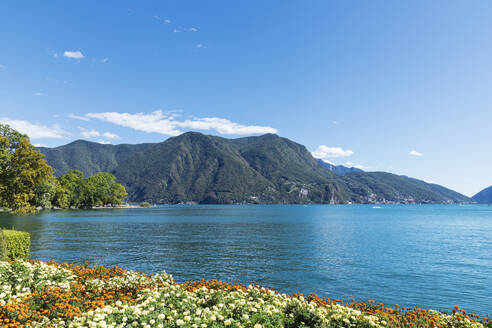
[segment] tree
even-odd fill
[[[58,191],[61,192],[63,188],[69,195],[69,199],[68,206],[72,207],[79,207],[82,205],[84,189],[83,187],[84,183],[84,175],[81,171],[75,170],[69,170],[66,174],[62,175],[59,179],[60,186]]]
[[[59,208],[68,208],[70,205],[71,198],[71,194],[69,190],[63,186],[62,185],[59,180],[58,178],[56,181],[55,189],[55,193],[52,201],[52,205]]]
[[[99,172],[84,180],[83,189],[83,197],[82,204],[86,206],[105,205],[119,205],[127,195],[125,188],[121,184],[117,184],[116,181],[115,176],[106,172]]]
[[[120,205],[124,202],[123,201],[128,194],[124,186],[120,184],[114,183],[111,189],[111,193],[110,202],[111,205]]]
[[[50,176],[47,180],[43,182],[36,186],[35,185],[35,190],[34,205],[41,208],[48,209],[52,208],[52,202],[55,196],[56,192],[56,188],[58,181],[55,176]]]
[[[48,181],[52,174],[52,169],[46,162],[43,155],[31,145],[28,137],[12,129],[7,125],[0,124],[0,206],[12,209],[12,211],[19,213],[28,213],[35,212],[35,194],[36,187]]]

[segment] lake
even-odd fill
[[[455,304],[476,314],[492,315],[492,207],[479,205],[462,206],[454,205],[381,205],[380,209],[369,205],[225,205],[198,205],[194,206],[165,206],[147,209],[129,209],[58,211],[44,212],[33,216],[15,217],[4,214],[0,216],[0,226],[31,232],[31,259],[50,260],[80,263],[87,260],[92,264],[121,267],[150,273],[165,270],[178,281],[206,278],[245,283],[255,282],[285,293],[301,292],[306,295],[314,291],[321,297],[340,299],[375,300],[390,305],[396,304],[431,308],[449,312]]]

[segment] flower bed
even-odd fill
[[[305,298],[301,295],[290,296],[254,285],[246,286],[215,281],[200,281],[178,284],[167,274],[148,275],[116,268],[92,267],[18,260],[14,262],[0,262],[0,326],[5,327],[201,327],[249,327],[253,328],[274,327],[464,327],[492,327],[492,321],[468,314],[458,308],[450,316],[433,310],[388,308],[374,302],[362,303],[355,302],[346,304],[336,301],[321,299],[314,295]]]

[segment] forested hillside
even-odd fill
[[[155,203],[177,203],[184,202],[207,203],[358,203],[392,202],[403,203],[450,203],[471,201],[467,197],[443,187],[407,177],[381,172],[344,171],[342,176],[321,165],[304,146],[273,134],[235,139],[229,139],[192,132],[188,132],[160,143],[133,145],[105,145],[84,141],[76,141],[67,145],[51,149],[41,148],[49,164],[55,168],[55,174],[60,175],[71,169],[77,169],[89,176],[99,171],[109,171],[126,187],[131,201],[147,201]]]

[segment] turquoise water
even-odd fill
[[[37,215],[19,218],[3,215],[0,219],[0,226],[28,231],[32,234],[31,255],[32,259],[77,262],[88,260],[93,264],[114,265],[149,273],[165,270],[173,275],[177,281],[205,278],[247,283],[254,282],[286,293],[301,292],[305,294],[316,292],[319,296],[342,299],[375,300],[389,304],[412,305],[450,311],[455,304],[477,314],[492,314],[492,206],[423,205],[394,205],[377,208],[367,205],[275,205],[215,206],[169,206],[147,209],[129,209],[45,212]]]

